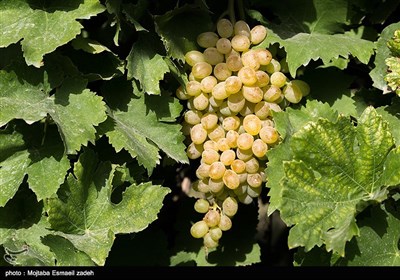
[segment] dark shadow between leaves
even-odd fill
[[[84,0],[71,0],[67,1],[59,0],[28,0],[27,2],[30,7],[34,10],[39,10],[44,11],[48,13],[53,13],[57,11],[64,11],[66,12],[71,11],[77,9],[80,5],[84,3]]]

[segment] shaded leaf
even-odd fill
[[[74,168],[74,175],[69,175],[62,189],[65,198],[50,198],[48,204],[48,211],[49,221],[53,229],[59,231],[58,234],[69,240],[77,249],[88,254],[95,263],[103,266],[115,239],[115,234],[138,232],[144,229],[156,219],[164,198],[171,190],[148,183],[137,185],[133,184],[126,189],[122,196],[122,200],[117,204],[111,203],[112,181],[116,167],[106,162],[98,163],[96,156],[92,150],[86,150],[80,157]]]
[[[21,40],[22,48],[24,52],[24,56],[27,64],[39,67],[43,65],[43,59],[44,55],[52,52],[58,47],[67,43],[80,33],[83,26],[76,20],[81,19],[87,19],[105,10],[98,0],[74,0],[60,3],[60,1],[46,2],[45,4],[41,1],[11,0],[5,0],[0,2],[0,47],[6,47]]]
[[[282,1],[271,2],[271,9],[276,13],[280,20],[280,25],[272,24],[262,20],[268,29],[268,34],[266,38],[258,47],[267,47],[271,44],[276,43],[285,48],[287,54],[286,58],[291,76],[295,78],[297,69],[301,66],[306,65],[312,60],[316,60],[321,59],[324,64],[328,65],[340,57],[346,59],[350,58],[350,54],[366,65],[374,52],[374,44],[370,41],[358,38],[352,34],[343,32],[343,26],[349,24],[347,16],[351,10],[351,6],[344,0],[334,0],[322,1],[318,0],[310,1],[301,0],[303,1],[286,0]],[[253,17],[260,18],[258,12],[253,11]],[[296,7],[296,9],[287,9],[287,7]]]
[[[28,176],[27,182],[36,195],[38,201],[47,198],[55,194],[60,186],[63,182],[68,169],[71,167],[68,159],[64,153],[63,145],[56,129],[48,129],[46,139],[41,146],[36,146],[35,140],[28,138],[28,135],[33,132],[21,126],[19,129],[22,132],[17,132],[14,127],[8,131],[0,132],[0,154],[5,154],[8,149],[12,148],[13,141],[19,149],[0,160],[0,181],[2,186],[0,189],[0,206],[4,206],[14,195],[23,181],[27,174]]]
[[[133,45],[130,53],[127,58],[127,71],[128,79],[134,78],[140,82],[141,88],[142,91],[148,94],[158,95],[161,93],[159,84],[162,79],[163,81],[164,74],[169,72],[169,68],[160,54],[160,51],[157,47],[160,42],[159,38],[158,38],[152,34],[146,33],[141,33],[137,41]]]
[[[208,11],[197,6],[193,5],[185,5],[183,6],[169,11],[163,15],[156,15],[154,18],[156,25],[156,32],[160,35],[169,56],[182,62],[184,62],[184,55],[189,51],[198,49],[199,47],[196,42],[196,38],[200,33],[211,30],[213,25]]]
[[[71,154],[75,153],[80,149],[81,145],[85,145],[90,141],[94,142],[96,129],[93,127],[106,120],[105,105],[100,96],[97,96],[92,92],[86,88],[86,82],[78,78],[67,78],[53,96],[49,96],[44,93],[44,84],[35,85],[25,81],[21,81],[16,74],[12,72],[0,71],[0,126],[4,125],[13,119],[23,119],[26,123],[31,124],[44,118],[48,115],[50,115],[58,127],[61,136],[64,142],[66,153]]]

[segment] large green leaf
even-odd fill
[[[337,119],[337,112],[331,108],[327,103],[322,103],[315,100],[313,101],[307,101],[306,105],[299,109],[288,108],[284,111],[274,113],[274,119],[276,127],[280,135],[284,139],[281,143],[267,152],[268,160],[269,160],[266,171],[268,179],[266,186],[270,188],[269,194],[270,198],[270,204],[268,208],[268,215],[272,214],[278,208],[282,201],[282,185],[279,183],[284,176],[284,170],[281,163],[293,159],[293,154],[290,148],[291,136],[304,126],[307,122],[316,120],[321,117],[333,121]]]
[[[138,39],[134,44],[127,58],[127,71],[128,79],[134,78],[140,82],[142,91],[151,94],[155,94],[159,95],[161,93],[159,83],[163,78],[165,73],[169,72],[169,68],[160,53],[160,48],[156,47],[161,43],[159,39],[151,33],[141,33]]]
[[[98,162],[96,156],[92,150],[86,150],[80,157],[74,168],[74,175],[69,175],[60,193],[60,198],[50,198],[48,204],[48,216],[52,229],[59,231],[57,234],[67,239],[78,249],[88,254],[95,263],[103,266],[115,239],[115,234],[138,232],[144,229],[157,218],[157,215],[161,208],[163,199],[171,190],[149,183],[145,183],[138,185],[133,184],[124,191],[121,201],[117,204],[111,202],[112,181],[116,167],[107,162]]]
[[[13,119],[23,119],[26,123],[31,124],[44,118],[48,115],[50,115],[59,128],[60,134],[64,141],[65,149],[68,154],[74,154],[80,149],[81,145],[86,145],[89,141],[94,142],[96,129],[93,127],[106,120],[105,105],[100,96],[96,95],[88,89],[85,89],[86,82],[78,78],[70,78],[66,79],[54,95],[48,96],[49,86],[45,81],[41,84],[32,84],[27,81],[21,81],[19,77],[13,72],[7,72],[2,70],[0,73],[0,126],[4,125]]]
[[[45,2],[37,0],[30,1],[26,0],[2,0],[0,4],[0,47],[6,47],[14,43],[21,41],[22,48],[24,52],[24,56],[27,64],[39,67],[43,65],[43,55],[53,52],[56,48],[65,44],[74,38],[80,33],[83,26],[77,21],[80,19],[88,19],[92,16],[104,11],[104,7],[96,0],[47,1]]]
[[[373,86],[381,90],[385,93],[392,91],[388,87],[387,83],[384,79],[387,73],[387,66],[385,60],[391,56],[390,50],[387,45],[388,41],[392,38],[395,30],[400,29],[400,22],[394,23],[385,27],[381,33],[379,38],[376,43],[376,56],[374,62],[375,66],[370,73],[370,75],[373,81]]]
[[[296,71],[301,65],[306,65],[312,60],[316,60],[321,59],[324,64],[328,65],[334,60],[338,58],[350,58],[350,54],[366,65],[374,52],[374,46],[373,42],[359,38],[350,33],[343,33],[343,25],[348,24],[347,16],[351,11],[351,7],[346,0],[315,0],[311,1],[305,0],[285,0],[271,2],[272,8],[279,18],[281,23],[279,25],[267,23],[258,12],[253,11],[252,16],[260,20],[268,29],[268,33],[267,37],[258,47],[268,47],[270,44],[277,43],[285,48],[287,55],[286,59],[289,67],[289,71],[293,78],[296,76]],[[296,7],[296,9],[289,9],[286,7]]]
[[[115,108],[109,112],[110,120],[107,125],[108,126],[106,134],[110,142],[118,153],[123,148],[130,153],[132,157],[137,158],[138,162],[147,169],[150,175],[154,168],[159,162],[160,157],[159,150],[163,151],[171,158],[179,162],[188,163],[188,161],[183,142],[184,138],[180,130],[180,125],[171,123],[160,122],[166,118],[170,122],[172,118],[176,118],[178,110],[182,106],[174,98],[163,96],[143,96],[134,96],[129,100],[127,105],[115,100],[112,105]],[[127,93],[124,98],[132,96],[132,88],[121,83],[118,88],[114,88],[113,90]]]
[[[346,253],[348,257],[339,261],[337,265],[353,266],[400,266],[400,252],[399,248],[400,230],[400,205],[399,201],[389,200],[387,203],[373,207],[368,214],[359,221],[360,235],[350,242],[346,248]]]
[[[400,148],[394,148],[394,141],[387,124],[377,112],[372,107],[368,107],[361,116],[355,128],[347,117],[339,116],[337,123],[322,118],[314,122],[310,122],[292,136],[291,147],[295,159],[284,163],[285,178],[282,182],[282,198],[280,209],[282,218],[291,228],[289,235],[288,242],[290,248],[304,246],[306,251],[316,246],[325,244],[328,251],[336,252],[343,256],[345,245],[354,235],[359,235],[359,230],[355,222],[355,216],[370,202],[380,202],[386,199],[388,186],[394,186],[400,183]]]
[[[63,182],[68,169],[71,167],[68,159],[64,152],[64,147],[56,129],[48,129],[45,140],[41,146],[37,146],[34,140],[28,137],[33,131],[21,128],[21,133],[10,127],[4,131],[0,131],[0,207],[5,205],[14,195],[23,181],[25,176],[28,175],[28,180],[29,186],[36,194],[37,200],[41,200],[49,197],[55,194],[59,187]],[[40,129],[40,126],[35,127]]]

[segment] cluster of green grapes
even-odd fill
[[[200,159],[200,164],[196,171],[197,180],[192,186],[194,190],[204,195],[196,201],[194,207],[197,212],[205,214],[203,219],[193,224],[191,228],[191,235],[196,238],[203,238],[205,248],[217,247],[223,231],[229,230],[232,225],[232,219],[238,209],[238,202],[248,204],[260,195],[263,184],[266,180],[264,171],[266,166],[268,149],[279,142],[279,136],[272,119],[272,111],[280,111],[284,103],[297,103],[310,92],[308,85],[300,80],[290,80],[281,70],[281,63],[272,57],[270,50],[262,48],[253,48],[264,40],[267,34],[266,28],[258,24],[251,29],[245,21],[241,20],[233,24],[230,20],[223,18],[217,22],[216,32],[205,32],[198,35],[197,42],[203,51],[193,50],[185,53],[185,61],[190,71],[187,84],[178,88],[176,94],[179,99],[187,101],[188,110],[184,113],[183,132],[188,139],[187,155],[191,160]]]

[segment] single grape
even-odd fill
[[[201,213],[207,213],[209,210],[210,205],[208,201],[204,199],[201,198],[195,201],[194,208],[196,212]]]
[[[198,62],[203,62],[205,61],[203,53],[200,53],[202,52],[195,50],[194,50],[187,52],[185,55],[185,61],[188,65],[193,66]]]
[[[217,23],[217,32],[221,38],[228,38],[232,36],[234,30],[233,25],[231,21],[225,18],[221,18]]]
[[[251,42],[250,44],[250,40],[247,36],[240,34],[236,35],[231,39],[231,44],[233,49],[239,52],[243,52],[248,50],[250,48]]]
[[[205,221],[209,228],[210,227],[214,227],[218,225],[220,221],[220,213],[216,210],[210,209],[206,214],[203,219],[203,221]]]
[[[222,238],[222,234],[223,234],[221,229],[217,226],[218,227],[214,227],[209,230],[210,235],[212,239],[216,241],[220,240],[221,236]]]
[[[218,247],[218,241],[216,241],[212,238],[210,233],[206,233],[208,234],[205,234],[203,241],[203,243],[205,247],[210,249]]]
[[[231,218],[230,218],[227,216],[223,214],[222,213],[218,226],[222,231],[226,231],[232,228],[232,223]]]
[[[266,37],[267,35],[267,29],[262,25],[255,25],[250,31],[250,35],[251,43],[256,45],[257,44],[261,43]]]
[[[238,203],[236,199],[232,197],[228,197],[223,201],[222,205],[222,209],[223,213],[229,217],[232,217],[237,213],[238,209]]]
[[[236,189],[239,185],[240,184],[239,177],[233,170],[229,169],[227,169],[224,173],[223,177],[223,181],[226,186],[230,189]]]
[[[210,166],[209,173],[209,177],[213,179],[218,179],[222,178],[226,170],[226,169],[225,165],[221,162],[218,161],[213,163]]]
[[[223,54],[229,54],[231,52],[232,48],[231,41],[229,39],[225,38],[221,38],[217,41],[216,45],[217,51]]]
[[[202,238],[208,233],[209,229],[209,227],[205,221],[199,221],[197,222],[191,226],[190,232],[193,237],[196,238]]]
[[[218,152],[212,149],[207,149],[203,151],[201,155],[202,159],[202,163],[203,162],[210,165],[215,162],[219,161],[220,155]]]
[[[217,34],[214,32],[203,32],[197,36],[197,42],[199,46],[203,48],[214,47],[219,38],[218,34]]]
[[[213,69],[212,68],[211,64],[205,61],[199,61],[201,62],[197,62],[192,68],[192,72],[191,72],[196,79],[200,79],[200,80],[206,77],[211,75]]]

